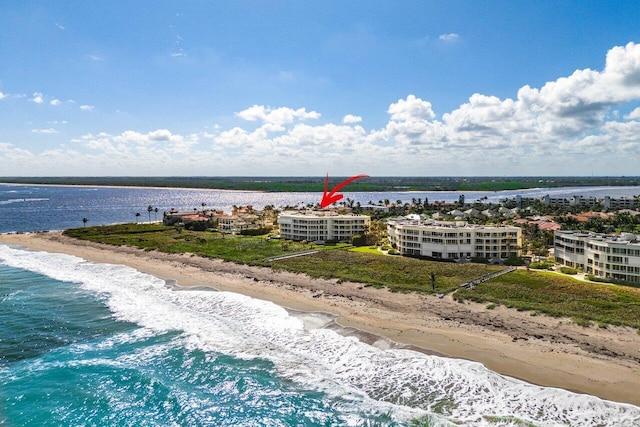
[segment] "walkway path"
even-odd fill
[[[515,271],[518,268],[513,266],[502,270],[484,275],[479,278],[467,283],[460,285],[461,288],[471,289],[479,284],[487,281],[493,278]]]
[[[314,254],[318,252],[318,250],[308,250],[306,251],[298,252],[290,254],[274,256],[274,257],[265,258],[263,261],[268,262],[270,262],[284,259],[302,256]]]

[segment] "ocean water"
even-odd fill
[[[409,350],[377,348],[323,326],[327,318],[293,314],[274,304],[231,293],[200,290],[182,290],[165,281],[124,266],[91,263],[72,256],[27,251],[0,244],[0,423],[10,426],[82,425],[223,426],[284,426],[523,425],[640,426],[640,408],[558,389],[535,386],[496,374],[478,363],[427,355]]]
[[[292,313],[274,304],[231,293],[184,289],[124,266],[97,264],[67,255],[32,252],[0,244],[0,425],[13,426],[441,426],[562,426],[640,426],[640,408],[558,389],[535,386],[497,374],[474,362],[431,356],[409,350],[376,348],[327,326],[331,320],[323,315]],[[0,232],[55,230],[79,226],[86,215],[92,224],[133,221],[136,210],[147,220],[146,207],[191,209],[206,205],[229,210],[233,204],[276,205],[293,204],[320,197],[314,193],[289,193],[273,194],[184,190],[77,188],[0,185]],[[363,200],[423,197],[422,193],[364,193],[357,196]],[[639,188],[610,189],[582,189],[581,194],[631,195],[640,193]],[[572,189],[555,189],[556,194],[572,194]],[[457,200],[458,193],[443,196]]]

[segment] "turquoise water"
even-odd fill
[[[9,426],[85,425],[108,426],[300,426],[509,425],[581,425],[640,426],[640,408],[558,389],[539,387],[500,375],[475,362],[424,355],[413,351],[372,346],[327,327],[327,316],[289,312],[274,304],[231,293],[199,290],[179,290],[161,280],[124,266],[91,263],[72,256],[26,251],[0,244],[0,423]]]
[[[186,345],[186,337],[179,331],[153,332],[130,323],[116,320],[99,295],[80,288],[77,284],[59,281],[39,274],[0,265],[0,422],[10,426],[79,425],[182,425],[186,426],[209,425],[306,425],[385,424],[394,422],[384,414],[342,410],[340,399],[330,397],[320,391],[299,389],[291,381],[278,377],[273,363],[259,358],[246,360]]]

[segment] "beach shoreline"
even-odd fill
[[[576,325],[569,320],[522,312],[500,306],[489,311],[484,304],[455,302],[449,295],[442,299],[429,295],[393,293],[385,289],[377,289],[357,283],[312,278],[299,274],[199,257],[189,254],[168,254],[127,247],[116,247],[73,239],[56,232],[0,235],[0,242],[33,250],[74,255],[92,262],[125,265],[166,280],[173,280],[181,290],[203,286],[226,292],[233,292],[272,302],[286,308],[302,312],[326,313],[334,318],[342,333],[351,334],[370,344],[385,347],[385,339],[395,347],[417,349],[429,354],[473,360],[482,363],[493,371],[539,385],[555,387],[640,406],[637,388],[640,383],[640,336],[633,328],[609,326],[606,330],[595,326],[587,328]]]

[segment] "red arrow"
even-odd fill
[[[327,172],[323,196],[319,207],[324,208],[335,202],[342,199],[344,195],[335,193],[340,190],[340,189],[352,182],[359,179],[370,177],[367,175],[363,174],[352,177],[342,182],[336,186],[329,192],[327,192],[328,188],[329,177]]]

